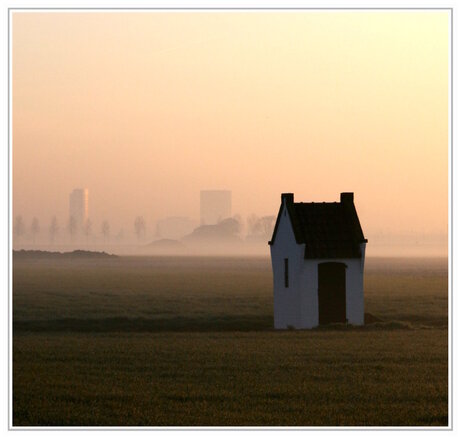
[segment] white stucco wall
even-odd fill
[[[301,322],[298,327],[303,329],[316,327],[319,323],[318,302],[318,265],[317,260],[308,260],[303,259],[303,265],[302,276],[301,281],[303,285],[303,291],[299,305],[300,305],[302,317]],[[301,257],[303,258],[304,252]]]
[[[366,244],[365,242],[360,245],[361,251],[361,259],[349,259],[347,273],[347,281],[346,286],[347,290],[346,301],[348,323],[356,325],[364,325],[364,267]]]
[[[346,273],[346,317],[349,324],[360,325],[364,324],[364,303],[363,282],[365,243],[361,244],[362,255],[361,259],[304,259],[305,244],[296,244],[295,238],[288,215],[283,208],[274,243],[270,246],[273,274],[274,296],[274,329],[285,329],[290,326],[300,329],[306,329],[315,327],[319,324],[318,305],[318,263],[337,262],[343,263],[347,266]],[[284,287],[284,258],[289,258],[289,288]]]
[[[304,245],[297,245],[292,227],[284,205],[274,242],[270,247],[273,274],[274,296],[274,327],[277,329],[284,329],[290,326],[298,328],[301,320],[301,310],[299,304],[301,295],[300,293],[303,264]],[[286,257],[289,261],[289,287],[285,288],[284,277],[284,260]]]

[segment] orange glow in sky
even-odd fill
[[[21,214],[27,220],[36,215],[45,225],[55,213],[64,223],[68,214],[68,195],[75,187],[87,187],[90,195],[89,215],[95,222],[109,217],[114,228],[131,227],[135,216],[143,215],[148,223],[167,216],[199,217],[199,193],[201,189],[231,189],[233,212],[245,217],[253,212],[260,215],[277,214],[281,192],[294,192],[297,201],[338,201],[341,191],[355,191],[355,202],[365,232],[401,233],[409,231],[447,234],[448,212],[448,122],[449,16],[447,11],[409,11],[179,12],[73,13],[14,13],[12,22],[13,114],[13,215]]]

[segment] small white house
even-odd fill
[[[348,323],[356,325],[364,325],[364,309],[363,276],[366,243],[354,204],[353,193],[341,193],[340,202],[324,203],[295,203],[293,193],[283,193],[281,197],[281,204],[270,245],[274,287],[274,329],[285,329],[289,328],[306,329],[329,323]]]

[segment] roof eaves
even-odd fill
[[[273,245],[277,232],[282,212],[283,204],[281,204],[277,217],[271,240],[269,241],[268,242],[269,245]]]

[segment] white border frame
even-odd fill
[[[2,46],[7,67],[2,70],[3,85],[2,90],[3,101],[8,103],[6,114],[2,119],[8,138],[8,146],[4,152],[7,156],[8,168],[7,190],[2,191],[3,206],[7,205],[7,215],[1,215],[2,226],[8,227],[7,244],[8,254],[1,253],[4,259],[3,267],[8,279],[8,293],[4,300],[4,308],[8,310],[7,329],[2,339],[4,350],[8,349],[7,371],[8,377],[8,392],[8,400],[1,414],[7,414],[7,430],[70,430],[79,431],[148,430],[163,431],[186,430],[191,432],[225,430],[242,432],[247,431],[309,431],[314,430],[329,431],[344,430],[387,431],[426,430],[431,431],[454,430],[454,408],[457,404],[454,389],[453,368],[457,355],[453,348],[454,332],[458,329],[453,317],[456,304],[453,299],[453,274],[460,266],[453,256],[456,241],[453,231],[453,222],[455,210],[454,197],[456,180],[454,176],[454,135],[453,114],[454,102],[458,103],[458,93],[453,83],[454,73],[458,71],[456,52],[460,42],[454,25],[458,22],[458,8],[454,1],[444,1],[440,2],[407,0],[402,2],[393,0],[372,2],[356,1],[346,4],[342,1],[313,2],[306,0],[295,1],[289,0],[285,3],[273,0],[266,1],[262,4],[254,1],[246,2],[242,0],[209,2],[202,0],[191,5],[188,1],[176,0],[170,2],[163,0],[155,2],[139,0],[131,4],[118,0],[111,1],[99,0],[96,4],[89,0],[63,2],[54,0],[44,2],[38,7],[36,1],[30,0],[21,1],[7,0],[2,9],[2,22],[9,24],[3,28],[2,37],[7,41]],[[449,293],[448,301],[449,305],[449,422],[447,427],[328,427],[324,428],[312,427],[54,427],[50,428],[34,427],[16,427],[12,425],[12,252],[12,178],[12,127],[11,112],[12,98],[11,81],[12,77],[11,48],[12,13],[21,10],[29,12],[46,10],[50,11],[67,12],[86,10],[91,12],[128,11],[138,12],[142,10],[159,11],[181,11],[208,10],[214,12],[261,10],[286,11],[309,10],[348,10],[353,11],[365,9],[384,10],[450,10],[451,18],[450,24],[451,28],[449,71],[449,168],[448,172],[449,184],[449,273],[448,277]],[[2,108],[2,115],[5,109],[5,104]]]

